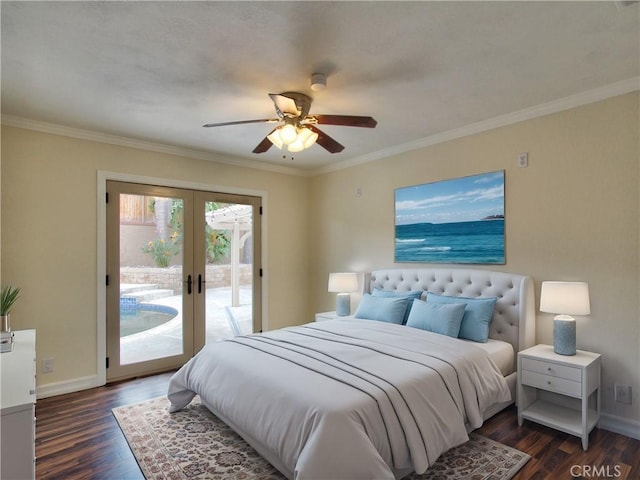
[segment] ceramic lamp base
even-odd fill
[[[0,331],[5,332],[9,332],[11,331],[10,324],[10,315],[8,314],[6,315],[0,315]]]
[[[336,316],[348,316],[350,313],[350,293],[339,293],[336,297]]]
[[[576,355],[576,324],[575,319],[568,317],[571,319],[555,317],[554,322],[553,332],[554,346],[554,352],[561,355]]]

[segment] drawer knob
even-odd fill
[[[551,385],[551,381],[546,382],[549,384],[547,385]]]
[[[550,368],[549,366],[547,370],[550,372],[551,372],[552,368],[551,370],[551,366]]]

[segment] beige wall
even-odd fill
[[[2,127],[2,280],[24,287],[23,297],[14,311],[14,328],[38,328],[38,358],[56,357],[56,372],[38,377],[39,385],[96,375],[96,227],[96,171],[106,171],[268,191],[267,227],[268,281],[268,315],[271,329],[310,320],[315,312],[334,309],[334,296],[326,292],[329,271],[364,271],[394,265],[394,188],[503,169],[506,173],[506,265],[488,267],[534,276],[538,294],[541,280],[585,280],[591,285],[592,315],[578,321],[578,347],[603,353],[604,412],[635,421],[640,420],[640,268],[639,123],[638,94],[634,93],[407,153],[312,178],[284,175],[69,138],[9,127]],[[613,383],[632,384],[635,404],[626,406],[613,402]],[[552,343],[552,315],[538,314],[537,342]],[[528,151],[530,167],[517,168],[517,154]],[[363,195],[353,195],[357,186]]]
[[[37,328],[37,358],[55,357],[55,372],[41,375],[38,362],[38,385],[60,382],[96,375],[97,303],[97,171],[104,171],[267,192],[267,231],[266,235],[268,315],[270,329],[300,322],[308,310],[307,244],[308,178],[273,173],[53,135],[4,126],[2,132],[2,280],[23,288],[22,297],[12,314],[13,329]],[[291,295],[291,285],[295,285],[295,295]]]
[[[639,196],[639,125],[638,94],[634,93],[456,140],[316,177],[312,181],[311,213],[312,291],[315,295],[312,310],[319,311],[334,310],[334,295],[326,293],[327,275],[333,271],[363,271],[394,266],[394,188],[505,169],[506,265],[488,268],[532,275],[536,281],[536,297],[542,280],[580,280],[589,282],[593,314],[578,321],[578,348],[603,353],[604,412],[640,421],[640,371]],[[613,402],[613,383],[632,384],[635,404],[628,406]],[[552,343],[552,315],[538,313],[537,342]],[[529,168],[518,168],[517,159],[520,152],[529,152]],[[354,196],[355,187],[361,187],[362,196]]]

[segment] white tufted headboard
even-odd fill
[[[489,337],[511,343],[516,352],[535,345],[535,308],[533,279],[528,276],[485,270],[445,268],[407,268],[405,269],[390,269],[371,271],[369,280],[365,279],[365,289],[370,292],[375,288],[394,291],[410,291],[421,290],[449,296],[480,297],[497,297],[496,305],[489,330]],[[426,293],[421,298],[425,299]]]

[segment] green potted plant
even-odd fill
[[[18,299],[20,294],[20,288],[7,285],[0,290],[0,327],[1,331],[8,332],[10,331],[10,313],[15,303]]]

